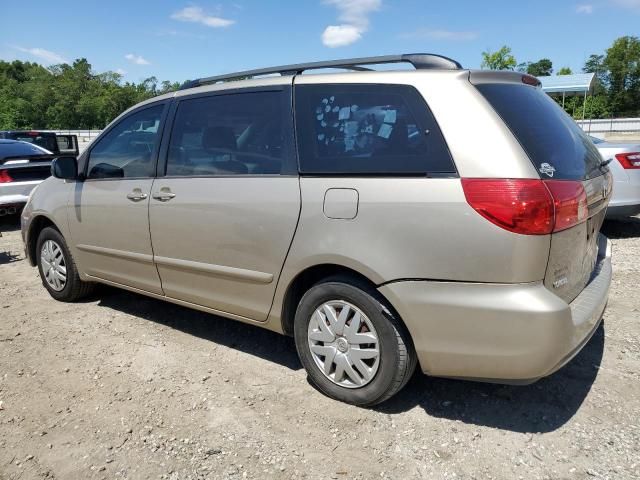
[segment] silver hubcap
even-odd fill
[[[67,275],[66,262],[61,248],[54,240],[46,240],[42,246],[40,258],[41,266],[45,281],[53,290],[58,291],[63,290],[66,284]]]
[[[372,381],[379,367],[379,342],[377,333],[372,323],[364,313],[355,306],[340,300],[326,302],[319,306],[315,311],[309,323],[308,330],[308,344],[314,360],[316,364],[326,377],[336,384],[348,388],[357,388],[365,385]]]

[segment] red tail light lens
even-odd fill
[[[545,181],[534,179],[461,179],[466,199],[470,206],[491,222],[511,232],[528,235],[544,235],[569,228],[583,221],[588,215],[586,194],[580,181]]]
[[[631,152],[629,153],[624,153],[616,154],[615,156],[624,169],[640,169],[640,152]]]
[[[7,170],[0,170],[0,183],[8,183],[13,181],[13,179],[9,174]]]
[[[553,229],[554,206],[550,193],[541,180],[515,179],[462,179],[462,184],[467,202],[479,213],[493,223],[511,232],[530,235],[542,235],[551,233]]]
[[[544,183],[551,193],[554,201],[555,219],[554,227],[553,231],[562,231],[586,220],[588,214],[587,195],[581,182],[577,181],[545,180]]]

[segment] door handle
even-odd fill
[[[176,196],[175,193],[173,193],[167,189],[161,189],[160,191],[153,194],[152,197],[157,200],[165,202],[170,200]]]
[[[127,198],[132,201],[137,202],[145,199],[149,196],[145,193],[144,193],[139,189],[134,189],[131,193],[127,194]]]

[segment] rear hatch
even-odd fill
[[[539,175],[548,187],[559,186],[566,191],[567,187],[576,186],[575,212],[579,212],[575,221],[566,222],[569,228],[554,231],[551,236],[549,257],[544,282],[546,287],[567,302],[571,302],[583,289],[589,281],[598,259],[598,235],[603,222],[612,187],[611,176],[598,151],[580,127],[547,95],[535,86],[519,83],[507,82],[503,83],[492,82],[475,84],[477,88],[500,116],[523,147]],[[524,76],[523,82],[531,83],[532,77]],[[560,220],[556,202],[556,226]]]

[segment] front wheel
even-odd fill
[[[52,297],[60,301],[73,302],[89,294],[94,289],[94,284],[80,280],[76,266],[63,237],[55,228],[48,227],[43,229],[38,238],[36,246],[36,259],[42,283]]]
[[[399,391],[411,377],[417,363],[416,356],[411,340],[405,328],[386,305],[385,301],[375,290],[350,279],[331,279],[313,286],[302,298],[297,309],[294,326],[295,343],[300,359],[308,374],[311,382],[323,393],[335,399],[360,406],[370,406],[383,402]]]

